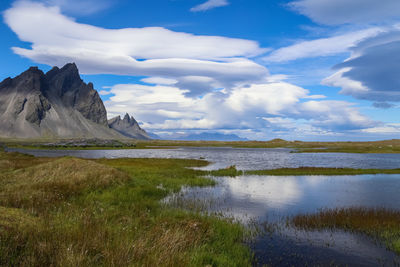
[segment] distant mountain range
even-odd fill
[[[150,139],[149,135],[140,127],[134,118],[126,114],[124,118],[117,117],[108,121],[106,109],[98,93],[93,87],[92,83],[86,84],[80,77],[77,67],[74,63],[70,63],[61,68],[55,67],[45,74],[36,67],[32,67],[15,78],[7,78],[0,83],[0,137],[19,138],[90,138],[113,139],[133,138],[138,139]]]
[[[205,141],[249,141],[248,139],[244,138],[242,138],[234,134],[225,134],[214,132],[202,132],[204,133],[192,134],[185,135],[178,137],[174,138],[170,138],[174,140],[191,141],[198,141],[196,140]]]

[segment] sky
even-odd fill
[[[252,140],[268,140],[279,137],[287,140],[352,141],[391,139],[400,138],[400,0],[141,0],[1,0],[0,5],[2,20],[0,27],[0,57],[2,61],[0,68],[0,79],[14,77],[31,66],[39,66],[43,71],[72,62],[76,63],[85,82],[92,82],[101,95],[110,118],[127,113],[133,115],[144,129],[165,138],[176,138],[191,134],[209,133],[232,134]]]

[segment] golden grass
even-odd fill
[[[4,173],[5,172],[28,167],[37,165],[43,163],[49,162],[55,160],[52,158],[37,158],[33,156],[17,153],[8,153],[1,151],[0,152],[0,173]]]
[[[251,256],[248,248],[242,243],[245,237],[243,226],[223,219],[182,210],[161,204],[160,201],[170,193],[178,191],[183,185],[212,185],[212,181],[200,176],[205,173],[186,168],[205,165],[205,161],[187,160],[145,159],[87,160],[71,158],[49,159],[32,158],[32,163],[24,155],[3,153],[2,159],[19,168],[8,168],[0,174],[0,266],[208,266],[250,266]],[[17,159],[23,159],[23,163],[18,166]]]
[[[0,175],[0,205],[13,207],[30,209],[38,211],[45,209],[56,202],[63,200],[88,190],[105,188],[113,184],[120,183],[129,179],[129,176],[113,168],[90,161],[71,158],[62,158],[50,162]]]

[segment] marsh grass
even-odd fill
[[[19,154],[0,152],[1,160],[9,162],[2,167],[0,179],[0,265],[5,266],[208,266],[250,266],[252,257],[250,251],[243,243],[246,237],[246,231],[242,225],[220,217],[184,210],[160,203],[168,194],[179,191],[182,186],[204,186],[213,185],[215,181],[202,177],[205,172],[187,168],[205,166],[207,162],[192,160],[145,159],[113,159],[87,160],[71,158],[47,159],[34,158]]]
[[[149,149],[158,149],[184,147],[224,147],[247,148],[286,148],[293,149],[293,152],[304,153],[389,153],[400,153],[400,139],[366,142],[313,142],[291,141],[280,139],[275,139],[268,141],[183,141],[161,140],[137,140],[133,141],[123,140],[120,145],[116,146],[111,145],[101,146],[92,145],[85,147],[77,147],[72,145],[58,146],[49,146],[48,143],[53,143],[59,141],[64,142],[65,140],[40,139],[36,140],[0,139],[3,143],[9,147],[16,147],[30,149]]]
[[[229,177],[234,177],[244,175],[245,172],[237,169],[235,165],[233,165],[223,169],[209,171],[208,174],[212,176]]]
[[[371,237],[376,238],[384,242],[388,247],[400,255],[400,211],[381,208],[369,208],[356,207],[352,208],[344,208],[323,210],[315,214],[296,215],[288,221],[296,227],[307,230],[334,229],[339,229],[352,232],[356,232],[365,234]]]
[[[362,169],[340,168],[333,168],[311,167],[285,168],[272,169],[264,170],[248,170],[244,171],[235,169],[237,167],[233,165],[224,169],[208,171],[205,173],[208,175],[218,177],[234,177],[246,175],[255,175],[278,176],[294,176],[305,175],[309,176],[322,175],[334,176],[347,175],[388,174],[400,174],[400,169]]]
[[[266,175],[283,176],[312,175],[310,176],[317,175],[329,175],[333,176],[344,175],[353,175],[376,174],[400,174],[400,169],[362,169],[340,168],[332,168],[310,167],[300,167],[298,168],[283,168],[267,170],[263,170],[245,171],[244,174],[247,175]]]

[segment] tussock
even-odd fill
[[[0,204],[6,206],[39,210],[45,209],[47,206],[81,193],[87,190],[91,190],[105,188],[113,184],[117,184],[129,179],[129,176],[122,172],[110,167],[86,160],[70,158],[63,158],[57,160],[20,170],[0,176]]]

